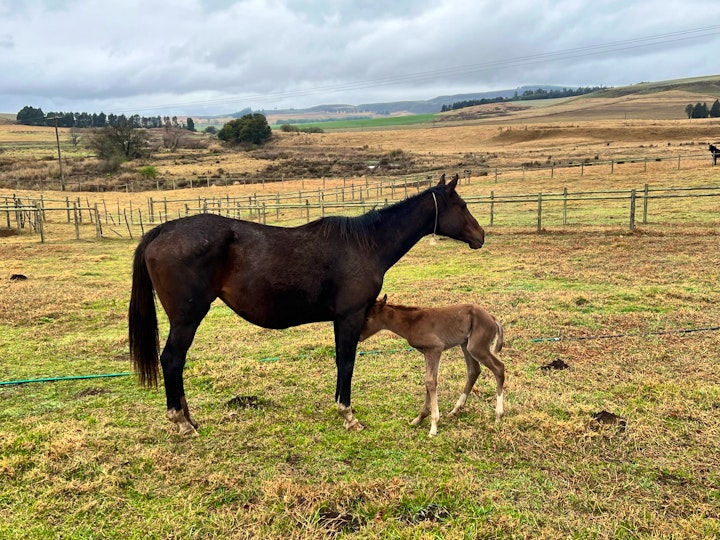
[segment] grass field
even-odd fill
[[[419,124],[431,124],[437,115],[435,114],[418,114],[414,115],[390,116],[389,117],[365,119],[347,120],[336,120],[313,123],[298,124],[302,127],[314,126],[329,130],[332,129],[351,130],[367,128],[395,128],[401,126],[415,126]]]
[[[408,426],[422,402],[423,357],[386,332],[362,344],[354,381],[353,405],[367,429],[360,433],[345,433],[333,403],[335,376],[331,325],[322,323],[277,332],[250,326],[218,302],[200,328],[186,368],[187,395],[201,425],[201,437],[183,441],[164,418],[163,392],[141,390],[132,376],[0,386],[1,538],[318,538],[419,537],[584,538],[707,538],[720,535],[720,461],[716,449],[720,400],[716,370],[719,333],[707,330],[718,325],[720,262],[718,222],[702,225],[649,226],[630,235],[618,229],[568,229],[542,234],[499,228],[489,230],[486,246],[476,253],[453,241],[424,239],[387,274],[384,289],[395,303],[427,305],[480,301],[504,322],[508,347],[500,354],[508,369],[507,415],[500,425],[493,424],[493,384],[487,371],[460,417],[441,418],[438,438],[427,439],[427,425]],[[125,322],[134,242],[127,240],[37,243],[26,237],[3,238],[0,313],[0,380],[129,372]],[[448,351],[441,365],[440,412],[448,412],[462,387],[464,367],[460,351]],[[598,423],[593,416],[604,410],[623,418],[626,427]],[[570,365],[568,370],[546,371],[540,367],[558,358]],[[28,281],[7,281],[10,272],[28,275]]]

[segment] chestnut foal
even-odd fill
[[[505,373],[504,364],[492,354],[499,352],[503,345],[503,330],[501,324],[483,308],[475,304],[461,304],[437,308],[420,308],[387,304],[387,294],[382,300],[378,299],[368,312],[359,340],[363,341],[380,330],[386,329],[406,339],[410,345],[424,354],[426,363],[426,397],[424,405],[419,414],[410,424],[417,425],[427,416],[431,416],[430,437],[437,435],[437,424],[440,416],[437,395],[437,382],[441,352],[458,345],[462,348],[467,366],[467,380],[463,391],[449,415],[454,415],[463,407],[479,375],[481,363],[492,371],[496,380],[496,422],[504,415],[503,393]],[[497,336],[497,341],[492,353],[489,347]]]

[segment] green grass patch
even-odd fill
[[[332,120],[323,122],[299,124],[299,127],[303,128],[316,127],[325,130],[330,130],[334,129],[341,130],[393,128],[407,126],[416,126],[422,124],[431,124],[437,115],[431,113],[427,114],[393,116],[368,119],[344,120]]]

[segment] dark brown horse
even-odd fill
[[[318,321],[333,321],[335,334],[337,378],[335,398],[346,429],[359,430],[364,428],[353,415],[351,405],[351,383],[358,340],[367,312],[381,289],[385,272],[426,235],[435,233],[465,242],[474,250],[484,244],[484,232],[456,191],[458,176],[446,185],[444,174],[437,185],[394,205],[356,217],[328,217],[294,228],[275,227],[208,214],[187,217],[165,223],[149,231],[140,241],[134,256],[132,290],[129,309],[129,338],[131,355],[141,382],[148,386],[157,386],[159,340],[153,289],[168,316],[170,329],[159,363],[162,367],[167,403],[167,418],[176,424],[183,435],[196,434],[197,425],[190,416],[184,390],[183,373],[187,353],[200,323],[217,297],[242,317],[259,326],[278,329]]]
[[[720,149],[719,149],[715,146],[711,144],[709,146],[709,151],[711,152],[714,166],[717,164],[717,160],[720,155]]]

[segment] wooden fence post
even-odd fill
[[[493,227],[494,221],[494,191],[491,191],[490,196],[490,220],[489,225]]]
[[[630,196],[630,230],[631,232],[635,230],[635,221],[636,199],[636,189],[632,189]]]
[[[101,222],[97,203],[95,203],[94,208],[95,217],[96,231],[97,238],[100,239],[102,238],[102,224]]]
[[[643,217],[642,222],[644,225],[647,224],[647,216],[649,196],[649,187],[647,183],[644,186],[643,209]]]
[[[131,240],[133,239],[133,236],[132,232],[125,209],[123,209],[124,220]]]
[[[38,231],[39,231],[41,243],[44,243],[45,239],[44,232],[44,223],[43,210],[42,206],[40,202],[36,202],[36,226]]]
[[[537,232],[541,232],[542,228],[542,194],[540,193],[538,194],[537,217]]]
[[[563,226],[567,226],[567,205],[568,191],[566,186],[563,191]]]
[[[78,210],[77,203],[73,201],[73,210],[74,220],[75,232],[76,240],[80,239],[79,225],[78,214]]]

